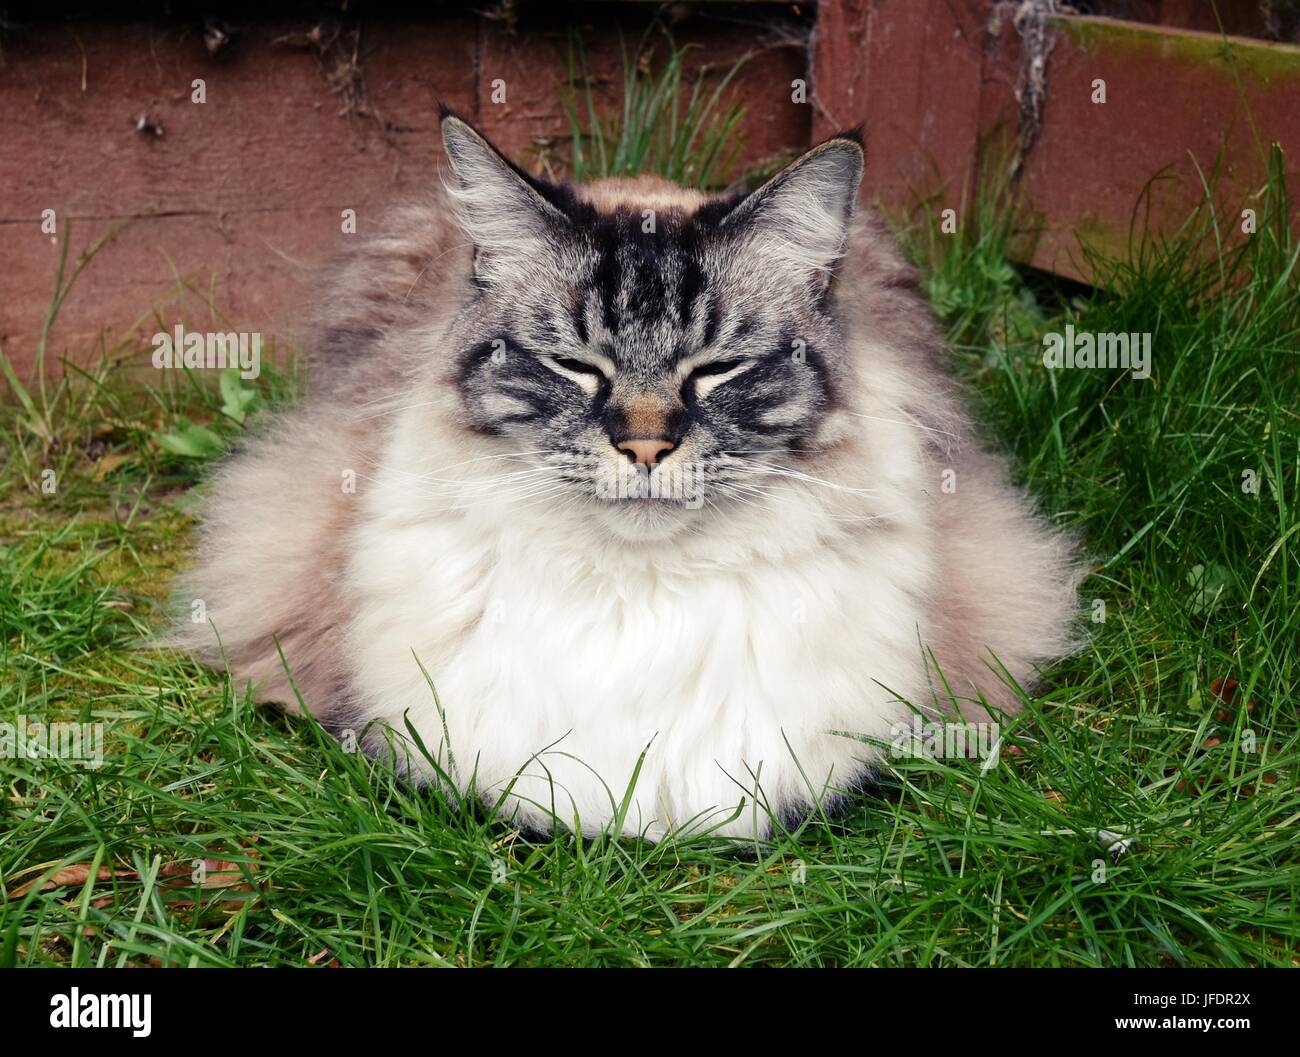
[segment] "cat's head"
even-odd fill
[[[459,388],[471,428],[509,441],[550,480],[558,498],[589,503],[593,517],[617,537],[631,541],[666,539],[714,511],[753,500],[769,467],[795,467],[813,449],[823,417],[835,406],[845,370],[843,338],[836,316],[832,267],[844,251],[864,162],[860,138],[847,134],[825,141],[752,192],[711,197],[653,178],[568,186],[533,179],[504,157],[472,126],[448,112],[441,125],[451,171],[447,189],[474,248],[470,295],[453,331]]]

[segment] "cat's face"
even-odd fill
[[[510,440],[535,473],[503,479],[528,482],[525,502],[582,502],[610,532],[629,541],[665,539],[728,505],[761,500],[765,475],[798,462],[812,450],[822,418],[833,407],[844,361],[829,281],[829,267],[842,250],[861,171],[861,147],[848,137],[827,142],[750,195],[711,200],[664,185],[608,184],[589,190],[550,186],[524,177],[463,122],[448,116],[443,127],[462,222],[475,244],[474,292],[455,329],[457,379],[472,429]]]

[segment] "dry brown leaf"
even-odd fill
[[[242,895],[255,892],[254,886],[244,880],[244,870],[254,874],[258,869],[258,865],[252,862],[241,864],[213,858],[203,858],[202,863],[201,883],[195,885],[193,878],[198,860],[186,860],[165,865],[161,870],[162,886],[182,898],[168,897],[168,907],[177,910],[192,909],[196,904],[196,899],[183,897],[184,892],[198,888],[203,890],[222,889],[229,890],[234,898],[220,900],[213,905],[213,909],[238,910],[248,902]]]
[[[206,856],[202,861],[201,884],[195,885],[193,878],[199,860],[187,860],[166,864],[159,870],[160,886],[179,897],[187,889],[227,889],[234,893],[253,893],[254,887],[245,880],[245,873],[256,873],[258,865],[252,862],[241,864]],[[78,864],[60,869],[41,884],[41,891],[49,891],[56,888],[83,885],[90,876],[90,864]],[[99,867],[95,879],[96,883],[114,879],[139,880],[139,874],[132,870],[118,870],[111,867]],[[10,891],[8,899],[20,898],[32,890],[38,878]],[[193,898],[172,898],[167,903],[174,909],[188,909],[195,905]],[[243,897],[221,900],[216,906],[225,909],[239,909],[246,901]],[[96,899],[93,905],[98,909],[111,904],[112,897]],[[37,866],[26,872],[39,871],[42,867]]]
[[[118,452],[105,455],[97,460],[91,479],[96,482],[102,481],[112,472],[127,462],[131,457],[129,453]]]
[[[1217,678],[1211,682],[1209,690],[1211,696],[1225,706],[1216,710],[1215,717],[1217,722],[1226,723],[1235,722],[1236,713],[1232,707],[1236,700],[1239,686],[1239,682],[1234,679]],[[1255,701],[1247,700],[1244,707],[1248,715],[1253,715],[1255,711]]]
[[[203,858],[201,888],[250,887],[244,881],[244,874],[240,865],[229,861],[212,858]],[[171,888],[183,888],[194,887],[193,877],[198,859],[177,862],[164,865],[160,871],[160,877],[169,879],[165,886]],[[257,872],[257,863],[246,863],[246,868],[249,873]]]
[[[330,953],[326,948],[311,956],[307,960],[308,964],[313,965],[317,965],[324,959],[330,956]],[[340,963],[337,958],[332,958],[325,967],[332,968],[341,968]]]
[[[84,884],[91,874],[91,866],[87,864],[78,864],[58,870],[41,885],[40,891],[48,891],[61,887]],[[110,867],[99,867],[96,876],[96,883],[117,878],[132,880],[138,879],[138,873],[130,870],[115,870]],[[36,879],[9,892],[9,899],[19,898],[28,893],[37,883]]]
[[[1210,685],[1210,692],[1212,696],[1225,704],[1231,704],[1236,695],[1239,684],[1238,680],[1220,677],[1213,680]]]

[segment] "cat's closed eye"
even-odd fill
[[[752,362],[742,358],[718,360],[703,364],[690,371],[685,380],[683,388],[693,390],[697,397],[702,398],[718,386],[728,381]]]
[[[714,361],[700,366],[691,371],[689,378],[693,379],[726,374],[744,365],[747,361],[740,359]]]
[[[593,364],[572,358],[564,357],[550,357],[550,362],[563,370],[573,373],[602,379],[606,376],[601,369]]]

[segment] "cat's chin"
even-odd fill
[[[628,499],[597,502],[596,519],[614,538],[631,543],[652,543],[670,540],[686,529],[699,512],[683,503],[653,499]]]

